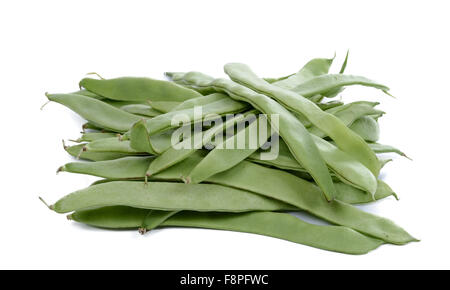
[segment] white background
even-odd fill
[[[1,142],[0,245],[0,268],[39,268],[212,269],[347,269],[450,268],[449,241],[450,194],[449,189],[448,151],[449,73],[449,1],[291,1],[44,1],[2,1],[0,5]],[[95,71],[108,78],[127,75],[161,78],[164,71],[183,71],[196,70],[223,77],[222,66],[228,62],[245,62],[262,76],[274,77],[295,72],[308,60],[315,57],[331,57],[336,50],[339,65],[348,47],[351,51],[347,72],[368,77],[389,85],[397,99],[393,99],[373,89],[349,88],[343,94],[344,100],[360,99],[379,100],[387,114],[381,121],[382,142],[397,146],[410,155],[414,161],[398,158],[384,169],[383,178],[394,188],[402,200],[398,202],[391,198],[363,208],[392,219],[422,241],[401,247],[385,245],[365,256],[351,256],[329,252],[271,238],[247,234],[197,229],[164,229],[142,236],[132,231],[103,231],[72,223],[45,208],[36,198],[41,195],[51,202],[72,191],[87,186],[94,178],[67,174],[54,175],[57,167],[71,160],[62,149],[61,139],[77,138],[82,120],[59,104],[50,104],[42,111],[38,110],[46,100],[44,92],[67,92],[76,90],[78,82],[88,72]]]

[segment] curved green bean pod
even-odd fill
[[[207,180],[211,182],[240,188],[263,195],[272,197],[293,205],[323,219],[332,223],[350,227],[360,232],[383,240],[390,243],[397,244],[404,244],[417,240],[410,235],[404,230],[396,225],[390,220],[367,213],[338,200],[327,202],[321,193],[319,188],[308,182],[285,172],[267,168],[245,161],[230,170],[215,175]],[[258,180],[249,184],[249,180]]]
[[[377,184],[375,176],[364,166],[346,153],[340,150],[332,144],[314,135],[313,139],[318,148],[321,155],[332,172],[343,182],[370,193],[372,196],[376,193]],[[250,155],[249,159],[258,163],[273,166],[281,169],[298,171],[303,172],[307,172],[294,158],[283,140],[279,140],[279,150],[277,158],[270,160],[261,160],[258,152]]]
[[[67,216],[68,220],[73,220],[77,222],[83,223],[91,226],[108,229],[134,229],[138,228],[151,210],[122,206],[111,206],[107,207],[100,207],[102,208],[83,210],[77,211]]]
[[[329,70],[334,58],[330,59],[322,58],[311,59],[308,63],[307,62],[304,66],[299,72],[284,79],[272,83],[272,84],[282,88],[290,90],[305,82],[314,77],[319,76],[324,74],[328,74]]]
[[[148,167],[155,158],[154,156],[132,156],[109,161],[87,162],[73,162],[65,164],[64,166],[60,167],[59,171],[86,174],[112,179],[128,179],[143,178]]]
[[[346,203],[336,200],[329,203],[322,195],[319,188],[313,184],[286,172],[261,166],[247,161],[243,161],[233,168],[210,177],[205,181],[212,183],[233,187],[252,192],[279,200],[295,206],[331,223],[348,227],[363,233],[394,244],[403,244],[417,240],[402,229],[389,220],[363,211]],[[120,178],[142,178],[147,169],[151,157],[134,157],[120,160],[89,163],[70,163],[62,167],[62,171],[87,174],[113,179]],[[186,160],[155,175],[150,179],[157,180],[178,180],[189,173],[202,158],[202,154],[198,152]],[[128,162],[135,162],[138,165],[125,168],[122,164]]]
[[[224,91],[234,99],[244,101],[250,103],[254,108],[267,115],[272,127],[275,129],[288,145],[295,158],[303,167],[307,169],[321,189],[328,200],[332,200],[335,192],[333,184],[327,168],[311,136],[300,121],[286,109],[274,100],[262,94],[257,93],[250,89],[237,83],[224,79],[218,79],[211,81],[212,78],[196,72],[190,72],[184,76],[190,80],[190,83],[194,84],[199,87],[209,87],[211,86]],[[279,127],[275,127],[271,119],[273,115],[279,117]]]
[[[167,226],[182,226],[206,228],[245,232],[269,236],[330,251],[335,251],[350,254],[364,254],[378,247],[384,243],[381,240],[368,237],[348,228],[339,226],[320,226],[307,223],[298,218],[286,213],[266,212],[253,212],[240,214],[220,213],[203,213],[181,212],[161,224],[162,227]]]
[[[194,90],[204,95],[208,95],[213,94],[218,92],[219,91],[212,87],[198,87],[187,81],[185,78],[186,73],[180,72],[166,72],[165,75],[167,77],[171,80],[178,84]]]
[[[407,158],[410,159],[405,153],[398,149],[390,145],[386,145],[378,143],[368,143],[368,144],[372,149],[376,153],[395,153],[399,155]]]
[[[363,190],[369,193],[373,196],[375,195],[377,187],[376,177],[372,173],[372,172],[351,156],[344,152],[325,140],[318,137],[314,137],[314,141],[318,147],[321,154],[329,167],[337,176],[340,180],[355,187]]]
[[[327,113],[330,113],[334,115],[338,115],[339,116],[341,111],[351,110],[353,107],[358,106],[368,106],[372,108],[373,108],[380,104],[379,102],[361,101],[356,101],[354,102],[348,103],[344,105],[337,107],[331,108],[326,110]]]
[[[339,148],[355,158],[368,168],[377,177],[380,169],[377,158],[375,154],[361,137],[352,131],[336,117],[323,111],[309,100],[294,92],[277,87],[266,82],[259,78],[251,71],[249,67],[243,64],[227,64],[224,71],[234,80],[257,91],[268,95],[280,102],[285,106],[304,115],[314,125],[334,140]]]
[[[90,122],[97,124],[106,129],[117,132],[125,132],[129,130],[135,122],[139,121],[141,118],[116,108],[94,98],[73,94],[47,94],[48,99],[61,104],[69,108]]]
[[[378,185],[377,190],[373,197],[369,195],[365,192],[347,184],[343,183],[335,183],[336,188],[337,190],[337,194],[336,199],[346,203],[353,204],[360,204],[373,202],[375,200],[380,200],[390,196],[394,196],[398,200],[396,193],[384,182],[380,180],[377,180]]]
[[[371,142],[375,142],[379,140],[379,137],[380,131],[378,122],[373,118],[369,116],[363,116],[359,118],[354,122],[354,123],[350,125],[350,129],[352,130],[359,135],[366,141]]]
[[[66,213],[74,211],[98,207],[119,205],[140,208],[173,211],[182,210],[205,211],[243,212],[248,211],[268,211],[291,210],[296,208],[283,202],[246,191],[213,184],[191,184],[160,182],[150,182],[146,185],[144,182],[132,181],[114,181],[95,185],[72,193],[59,200],[49,208],[58,213]]]
[[[79,85],[84,88],[96,94],[112,100],[125,101],[172,101],[181,102],[193,98],[201,96],[198,92],[176,84],[172,82],[152,79],[148,78],[132,77],[121,77],[123,78],[107,79],[109,80],[86,78],[82,79]]]
[[[307,223],[298,218],[286,213],[262,212],[240,213],[213,213],[179,212],[161,223],[160,227],[195,227],[251,233],[277,238],[321,249],[349,254],[364,254],[382,245],[383,241],[365,236],[346,227],[332,226],[320,226]],[[147,212],[141,209],[118,207],[106,207],[104,208],[74,212],[68,219],[93,226],[105,228],[136,228],[140,226],[141,219]],[[154,218],[157,225],[167,213],[162,213]]]
[[[318,94],[326,96],[330,92],[332,92],[338,88],[353,85],[359,85],[371,87],[379,89],[388,95],[389,88],[386,86],[361,76],[348,75],[338,74],[328,74],[317,76],[303,83],[292,89],[296,93],[305,97],[311,97]]]
[[[372,115],[384,114],[384,112],[373,108],[373,106],[359,102],[355,103],[352,103],[339,107],[340,109],[334,112],[333,111],[333,115],[340,119],[345,126],[349,127],[355,122],[359,119],[365,116]],[[321,130],[314,126],[307,129],[313,134],[322,138],[326,137],[327,135],[321,131]]]
[[[346,56],[339,72],[339,74],[343,74],[344,73],[348,63],[349,51],[348,49],[346,55]]]

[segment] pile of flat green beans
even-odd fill
[[[379,153],[394,153],[407,157],[404,153],[394,147],[377,143],[380,133],[378,120],[385,113],[377,108],[378,102],[361,101],[346,103],[335,99],[347,86],[360,85],[374,88],[388,94],[389,88],[364,77],[344,74],[347,63],[348,53],[338,73],[329,73],[334,59],[318,58],[310,60],[296,73],[278,78],[259,78],[247,65],[236,63],[226,64],[224,70],[230,79],[218,79],[199,72],[166,73],[168,81],[137,77],[126,77],[111,79],[85,78],[80,81],[80,91],[66,94],[46,94],[49,100],[66,106],[86,120],[81,137],[63,145],[68,153],[79,160],[62,165],[57,171],[91,175],[102,178],[90,186],[67,195],[48,207],[59,214],[67,213],[70,220],[105,229],[136,229],[143,234],[153,229],[169,227],[195,227],[253,233],[277,238],[326,250],[350,254],[365,254],[383,244],[403,245],[417,240],[402,228],[385,218],[362,211],[353,205],[373,202],[390,196],[397,198],[393,190],[379,178],[382,167],[391,160],[381,158]],[[267,122],[268,137],[255,147],[247,144],[241,149],[222,149],[237,141],[240,136],[258,127],[265,117]],[[294,212],[305,212],[326,221],[328,225],[311,224],[300,219]],[[272,146],[278,146],[278,155],[273,159],[261,158]],[[173,141],[174,133],[182,129],[195,132],[189,137],[181,137]],[[188,121],[183,127],[172,120],[179,114],[187,115]],[[223,120],[219,125],[212,125],[211,114]],[[225,137],[220,139],[216,137],[226,131]],[[249,115],[259,116],[250,121]],[[194,114],[200,106],[201,114]]]

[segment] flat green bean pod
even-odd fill
[[[94,98],[73,94],[47,94],[48,99],[61,104],[69,108],[80,115],[82,117],[89,121],[99,125],[103,128],[105,128],[115,132],[125,132],[129,130],[135,122],[139,121],[141,118],[116,108]]]
[[[112,100],[125,101],[170,101],[181,102],[193,98],[201,96],[198,92],[176,84],[172,82],[152,79],[148,78],[130,77],[123,77],[114,79],[102,80],[86,78],[80,81],[80,86],[96,94]]]
[[[388,94],[389,88],[386,86],[361,76],[346,75],[340,74],[328,74],[324,75],[317,76],[303,83],[292,89],[296,93],[305,97],[311,97],[318,94],[326,96],[330,91],[332,92],[338,88],[353,85],[359,85],[371,87],[379,89]]]
[[[326,110],[326,112],[331,114],[338,115],[339,117],[339,112],[344,111],[350,109],[352,109],[352,107],[360,105],[365,106],[369,106],[373,108],[374,108],[380,104],[379,102],[361,101],[357,101],[349,103],[348,103],[338,107],[331,108]]]
[[[161,226],[182,226],[206,228],[228,230],[251,233],[269,236],[326,250],[340,252],[350,254],[364,254],[378,247],[384,243],[381,240],[368,237],[348,228],[340,226],[320,226],[307,223],[298,218],[286,213],[266,212],[253,212],[240,214],[220,213],[203,213],[181,212],[161,224]]]
[[[66,213],[74,211],[99,207],[120,205],[140,208],[170,211],[176,211],[180,210],[230,212],[263,211],[295,210],[295,207],[276,200],[246,191],[213,184],[191,184],[160,182],[150,182],[146,185],[144,182],[132,181],[114,181],[106,183],[99,184],[77,191],[65,196],[49,208],[58,213]]]
[[[333,226],[320,226],[307,223],[298,218],[286,213],[262,212],[240,213],[214,213],[180,212],[160,223],[160,227],[191,227],[215,229],[251,233],[273,237],[321,249],[349,254],[364,254],[375,249],[384,243],[380,240],[371,238],[345,227]],[[141,225],[142,217],[147,214],[147,210],[125,207],[104,207],[104,208],[82,211],[77,211],[68,217],[72,220],[101,228],[136,228]],[[151,221],[150,229],[168,215],[163,212],[154,217],[155,221]],[[150,214],[149,220],[153,218]]]
[[[296,93],[270,84],[259,78],[251,71],[249,67],[243,64],[227,64],[224,71],[229,75],[231,79],[248,87],[254,90],[268,95],[281,103],[286,107],[303,115],[314,125],[334,140],[339,148],[355,158],[368,168],[376,176],[378,176],[380,168],[375,154],[361,137],[349,129],[336,117],[323,111],[309,100]]]
[[[194,90],[204,95],[208,95],[213,94],[218,92],[215,88],[211,87],[198,87],[189,82],[184,78],[186,73],[180,72],[167,72],[166,71],[165,76],[174,82],[178,84]]]
[[[297,73],[286,78],[272,83],[272,84],[285,89],[292,89],[314,77],[319,76],[324,74],[328,74],[329,70],[334,58],[330,59],[322,58],[316,58],[311,60]]]
[[[369,169],[368,169],[351,156],[340,150],[332,144],[318,137],[313,137],[316,143],[322,156],[329,167],[337,176],[343,182],[370,193],[374,197],[377,187],[377,183],[376,178]]]
[[[112,179],[133,179],[140,178],[142,179],[150,163],[154,160],[154,156],[131,156],[109,161],[89,162],[74,162],[68,163],[61,167],[60,167],[59,171],[86,174]]]
[[[105,152],[118,153],[131,154],[142,155],[142,152],[137,151],[130,146],[130,141],[126,140],[121,141],[118,137],[114,137],[110,138],[106,138],[100,139],[87,143],[84,147],[83,151],[96,152]]]
[[[372,149],[376,153],[395,153],[399,155],[407,158],[410,159],[405,153],[398,149],[390,145],[386,145],[378,143],[368,143],[368,144]]]
[[[389,220],[363,211],[346,203],[336,200],[329,203],[322,195],[319,188],[313,184],[293,175],[283,171],[269,168],[249,162],[244,161],[233,168],[210,177],[205,181],[213,183],[249,191],[288,203],[310,213],[331,223],[348,227],[363,233],[394,244],[405,244],[416,240],[404,230]],[[60,170],[78,173],[89,174],[110,179],[125,178],[142,178],[148,167],[151,157],[131,157],[117,160],[91,163],[70,163],[63,166]],[[179,180],[182,176],[186,176],[203,157],[200,151],[185,160],[150,178],[154,180]],[[122,165],[128,163],[127,167]]]

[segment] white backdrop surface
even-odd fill
[[[1,143],[0,242],[0,268],[119,269],[361,269],[450,268],[449,238],[450,198],[448,164],[449,57],[450,45],[448,34],[450,5],[448,1],[132,1],[19,1],[0,2],[0,69],[2,89],[1,124],[3,138]],[[422,241],[399,247],[385,245],[365,256],[351,256],[328,252],[276,239],[248,234],[196,229],[172,229],[156,230],[143,237],[132,231],[103,231],[72,223],[45,208],[37,199],[40,194],[52,203],[63,195],[89,185],[95,178],[79,175],[55,174],[57,167],[71,160],[62,148],[61,139],[77,138],[83,121],[61,105],[51,103],[42,111],[38,110],[46,100],[44,92],[67,92],[76,90],[78,82],[86,73],[94,71],[108,78],[127,75],[161,78],[164,71],[184,71],[197,70],[216,76],[224,76],[223,65],[228,62],[245,62],[261,76],[275,77],[297,71],[310,58],[332,56],[337,51],[337,64],[341,62],[347,49],[351,49],[347,73],[367,76],[390,86],[395,99],[369,88],[348,88],[342,95],[343,100],[363,99],[381,101],[380,108],[388,113],[381,121],[381,142],[398,146],[415,160],[397,158],[384,169],[383,177],[398,193],[400,202],[390,198],[361,208],[392,219]]]

